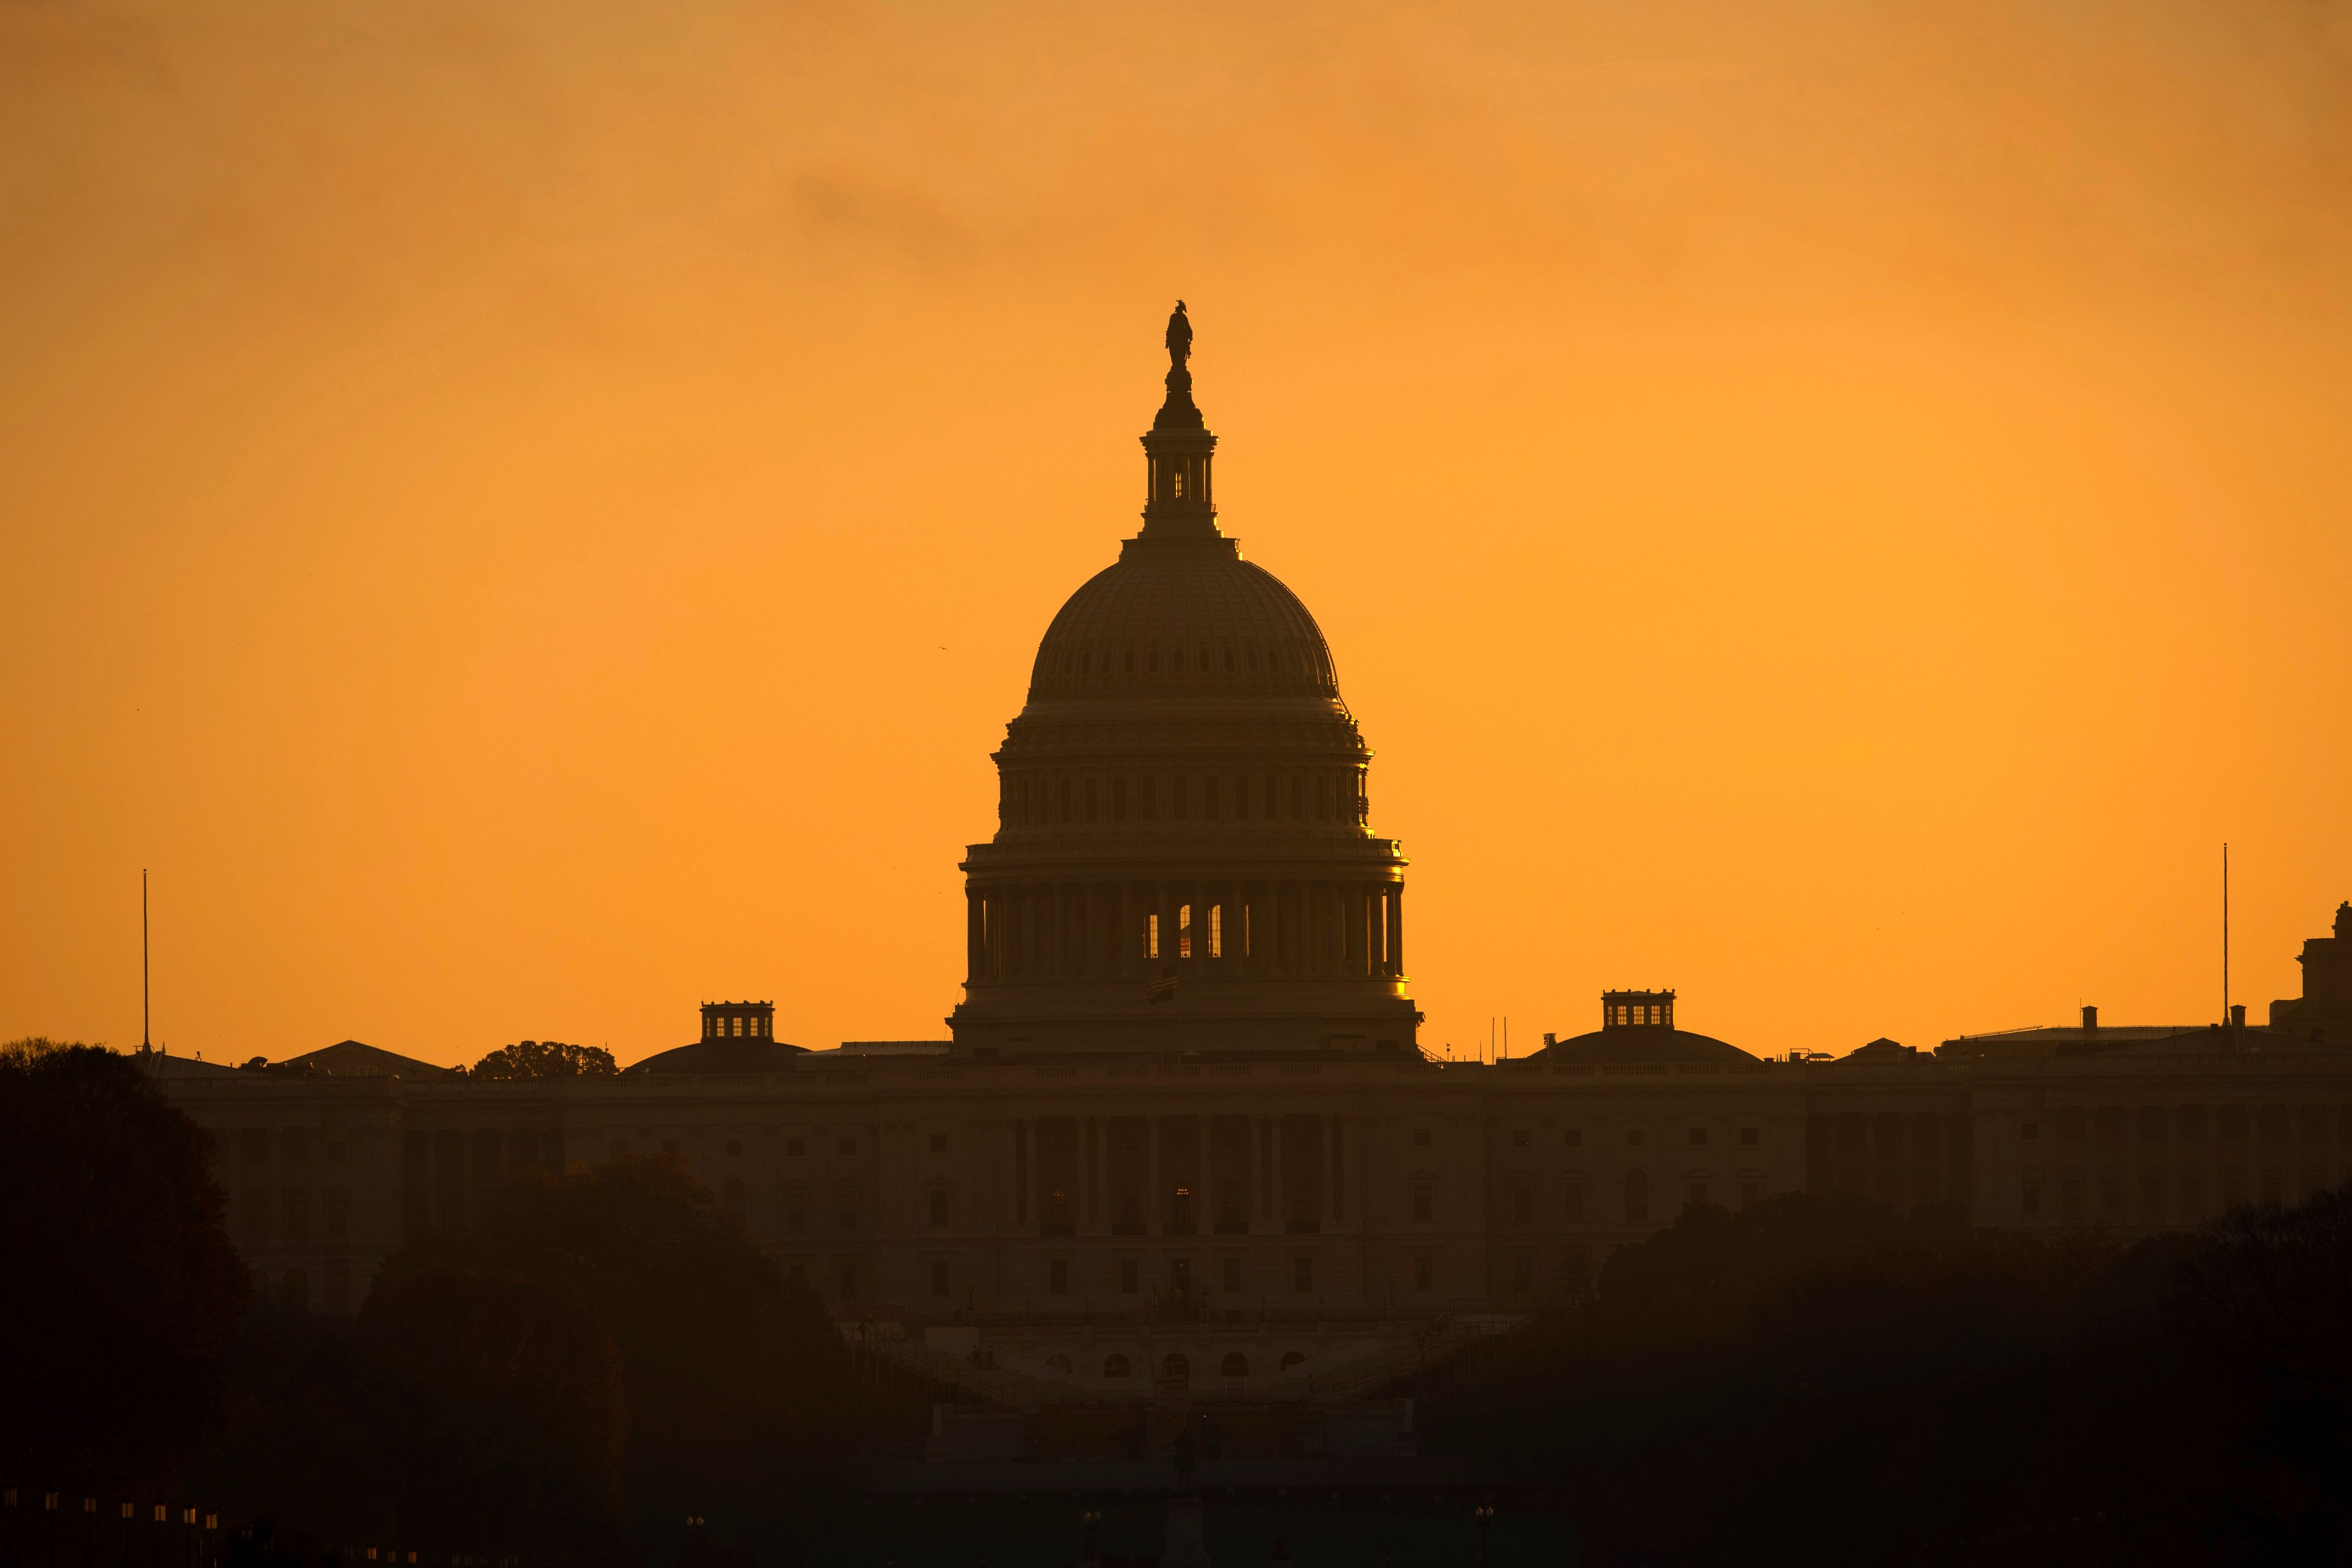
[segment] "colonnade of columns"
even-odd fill
[[[968,886],[968,972],[972,982],[1147,978],[1165,973],[1226,977],[1403,977],[1402,883],[1341,879],[1229,879],[1138,882],[1049,881]]]
[[[1015,1118],[1010,1125],[1015,1225],[1025,1231],[1034,1222],[1065,1235],[1100,1226],[1115,1235],[1246,1234],[1254,1229],[1307,1233],[1348,1218],[1351,1170],[1346,1116],[1337,1113],[1261,1113]],[[1245,1149],[1233,1150],[1219,1134],[1241,1131]]]

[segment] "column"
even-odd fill
[[[1389,903],[1391,926],[1390,952],[1392,974],[1401,978],[1405,974],[1404,959],[1402,902],[1403,885],[1400,882],[1391,886]]]
[[[1283,1158],[1282,1119],[1277,1113],[1267,1116],[1269,1182],[1268,1201],[1270,1215],[1276,1223],[1277,1233],[1285,1228],[1283,1222],[1287,1218],[1282,1205],[1282,1174]]]
[[[1245,1212],[1262,1218],[1265,1207],[1265,1178],[1264,1173],[1262,1117],[1252,1116],[1244,1119],[1249,1152],[1250,1186]]]
[[[1147,1171],[1144,1215],[1146,1235],[1164,1234],[1167,1213],[1160,1163],[1160,1119],[1153,1114],[1145,1116],[1147,1152]]]
[[[982,978],[984,954],[983,943],[984,925],[981,893],[967,884],[967,973],[970,979],[976,981]]]

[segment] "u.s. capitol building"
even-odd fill
[[[412,1237],[465,1232],[485,1198],[511,1173],[667,1150],[688,1163],[733,1219],[862,1334],[917,1366],[1011,1402],[1365,1391],[1409,1368],[1436,1323],[1499,1325],[1580,1289],[1610,1249],[1668,1224],[1686,1203],[1741,1205],[1786,1191],[1856,1192],[1897,1207],[1955,1202],[1990,1226],[2143,1231],[2197,1224],[2236,1204],[2287,1201],[2352,1176],[2352,906],[2305,950],[2305,997],[2273,1006],[2271,1026],[2069,1026],[1772,1062],[1676,1026],[1672,992],[1607,992],[1597,1027],[1507,1063],[1438,1063],[1422,1052],[1406,968],[1405,856],[1368,815],[1370,750],[1341,695],[1333,655],[1306,605],[1217,526],[1213,437],[1193,402],[1181,309],[1170,324],[1167,396],[1147,435],[1143,526],[1055,616],[1002,748],[997,830],[967,853],[967,978],[946,1039],[803,1049],[775,1040],[769,1002],[706,1004],[698,1039],[609,1077],[485,1082],[352,1041],[262,1068],[154,1060],[168,1092],[215,1134],[233,1233],[263,1285],[334,1311],[354,1308],[381,1260]]]

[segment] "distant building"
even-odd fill
[[[1435,1324],[1499,1326],[1583,1289],[1608,1251],[1665,1226],[1688,1203],[1740,1206],[1788,1191],[1857,1194],[1898,1208],[1956,1203],[1986,1225],[2147,1231],[2199,1223],[2232,1203],[2284,1201],[2346,1179],[2352,1145],[2352,1051],[2339,1048],[2346,926],[2305,947],[2306,997],[2266,1030],[2068,1028],[1955,1038],[1927,1055],[1892,1042],[1773,1062],[1678,1026],[1674,991],[1605,992],[1600,1028],[1502,1064],[1439,1063],[1420,1048],[1404,956],[1404,854],[1371,826],[1369,749],[1340,694],[1331,651],[1306,606],[1216,527],[1209,435],[1180,351],[1146,447],[1143,527],[1054,617],[1002,748],[997,830],[967,851],[967,982],[946,1040],[851,1042],[816,1052],[774,1039],[772,1002],[706,1003],[698,1037],[612,1077],[484,1082],[350,1041],[272,1067],[234,1070],[158,1058],[168,1091],[214,1134],[234,1236],[265,1285],[339,1311],[354,1307],[383,1257],[410,1238],[466,1233],[496,1185],[516,1173],[659,1152],[686,1162],[751,1237],[877,1343],[982,1395],[1020,1401],[1360,1393],[1413,1365]]]

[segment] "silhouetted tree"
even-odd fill
[[[390,1266],[388,1279],[445,1259],[567,1283],[601,1315],[620,1352],[628,1421],[622,1475],[631,1510],[641,1521],[673,1521],[691,1512],[737,1531],[805,1519],[830,1507],[844,1472],[843,1434],[855,1397],[842,1341],[819,1304],[718,1215],[709,1194],[672,1157],[631,1156],[564,1175],[530,1173],[504,1189],[469,1241],[411,1248]]]
[[[2347,1560],[2347,1302],[2352,1302],[2352,1216],[2341,1194],[2283,1213],[2239,1215],[2208,1236],[2163,1237],[2126,1248],[2088,1235],[2048,1242],[1969,1229],[1954,1210],[1900,1217],[1862,1200],[1784,1195],[1734,1215],[1702,1207],[1612,1258],[1589,1300],[1509,1336],[1482,1371],[1423,1386],[1426,1440],[1466,1444],[1561,1489],[1595,1564],[1661,1561],[2221,1563]]]
[[[190,1447],[216,1407],[226,1347],[251,1286],[223,1228],[224,1195],[210,1173],[210,1140],[189,1118],[167,1103],[135,1060],[105,1049],[29,1038],[0,1048],[0,1471],[101,1485],[149,1478]]]
[[[391,1275],[371,1292],[359,1328],[409,1404],[398,1470],[407,1479],[408,1528],[455,1546],[504,1546],[520,1550],[591,1549],[617,1513],[625,1425],[622,1362],[602,1320],[569,1282],[441,1264]]]
[[[488,1052],[470,1070],[472,1076],[493,1079],[521,1079],[589,1076],[615,1076],[618,1070],[614,1058],[606,1047],[583,1046],[556,1041],[536,1041],[525,1039]]]

